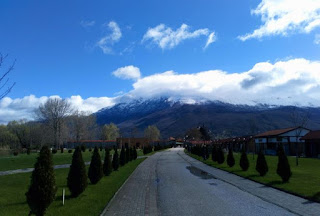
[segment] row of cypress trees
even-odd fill
[[[291,170],[290,165],[286,156],[282,145],[278,146],[277,156],[278,154],[277,174],[281,177],[283,182],[288,182],[292,174]],[[265,176],[268,171],[268,167],[267,162],[264,155],[262,151],[260,151],[257,159],[256,166],[256,170],[260,176]],[[211,156],[213,161],[219,164],[223,164],[225,160],[223,151],[221,146],[217,147],[214,145],[212,148]],[[244,147],[241,153],[239,165],[243,171],[247,171],[249,168],[249,161]],[[197,154],[195,155],[202,156],[205,160],[207,153],[208,146],[202,147],[198,146],[195,146],[190,149],[192,154]],[[227,159],[227,163],[229,167],[233,167],[235,164],[235,160],[233,154],[232,148],[229,148]]]
[[[82,155],[83,147],[77,147],[72,157],[72,163],[70,167],[67,179],[67,185],[70,191],[72,197],[77,197],[85,190],[88,185],[88,177],[92,184],[97,184],[105,174],[105,176],[110,175],[113,170],[116,171],[119,167],[119,158],[117,149],[115,147],[115,153],[111,162],[110,150],[106,148],[106,152],[104,160],[104,163],[102,163],[98,148],[95,146],[87,176],[86,167]],[[27,192],[26,195],[27,202],[30,208],[29,215],[34,214],[38,216],[43,216],[50,204],[54,201],[57,189],[55,181],[55,176],[53,166],[52,154],[48,146],[43,146],[37,159],[34,170],[31,177],[31,183]],[[128,158],[127,162],[137,158],[137,153],[136,148],[127,148]]]

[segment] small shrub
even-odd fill
[[[52,154],[56,154],[57,153],[57,149],[53,148],[55,149],[52,149]]]
[[[120,165],[123,166],[125,165],[126,161],[126,152],[124,147],[122,146],[120,154]]]
[[[81,146],[81,151],[84,152],[86,151],[86,147],[83,143]]]
[[[138,159],[137,158],[137,150],[135,146],[134,149],[134,153],[133,151],[134,155],[134,160]]]
[[[17,156],[18,155],[18,151],[16,149],[13,153],[14,156]]]
[[[64,148],[62,146],[60,149],[61,154],[62,153],[64,153]]]
[[[278,150],[278,158],[277,173],[282,179],[283,183],[288,182],[292,174],[289,162],[288,161],[287,156],[286,156],[283,148],[282,145],[279,145]]]
[[[218,148],[217,155],[217,160],[218,164],[222,164],[224,162],[225,158],[224,157],[224,153],[221,146]]]
[[[30,208],[30,213],[29,215],[33,214],[40,215],[44,215],[46,210],[53,201],[54,201],[57,189],[55,182],[55,178],[53,166],[52,156],[48,147],[44,146],[41,150],[39,156],[35,165],[34,171],[32,173],[30,186],[26,194],[27,202]]]
[[[215,145],[213,145],[212,150],[212,161],[217,162],[217,149]]]
[[[102,145],[101,144],[99,148],[101,152],[103,149]]]
[[[103,171],[104,175],[107,176],[111,174],[112,170],[112,165],[110,153],[110,150],[106,148],[105,159],[104,158]]]
[[[249,167],[249,163],[245,149],[245,147],[243,147],[240,160],[240,167],[241,167],[243,171],[247,171]]]
[[[74,150],[70,149],[69,148],[68,153],[72,153],[73,151]]]
[[[117,171],[119,166],[119,160],[118,151],[119,150],[115,149],[115,152],[113,156],[112,165],[114,171]]]
[[[92,150],[91,146],[89,149],[89,152],[93,151]]]
[[[76,197],[80,195],[86,188],[88,183],[87,182],[86,166],[83,160],[81,151],[80,147],[77,147],[72,157],[72,163],[70,167],[67,179],[67,185],[71,193],[71,197]],[[73,150],[69,149],[69,153],[73,152],[71,151]]]
[[[233,154],[232,148],[229,148],[229,150],[227,158],[227,163],[229,167],[233,167],[235,164],[235,160]]]
[[[29,148],[27,148],[27,155],[30,155],[31,151],[31,149]]]
[[[258,155],[256,166],[256,171],[259,172],[260,176],[265,176],[268,171],[268,166],[264,155],[262,151],[261,149]]]
[[[103,176],[102,164],[101,159],[98,148],[96,147],[95,146],[94,151],[91,159],[90,168],[89,166],[88,176],[92,184],[97,184]]]
[[[125,163],[129,163],[127,162],[131,161],[130,156],[130,147],[129,149],[128,144],[125,149]]]

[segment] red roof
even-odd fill
[[[300,139],[302,140],[310,140],[319,139],[320,141],[320,130],[316,130],[318,131],[312,131],[308,133],[304,136]]]
[[[280,135],[287,132],[297,129],[299,127],[292,127],[290,128],[280,129],[268,131],[257,135],[254,137],[262,137],[275,136]]]

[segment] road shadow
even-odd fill
[[[215,177],[208,173],[204,171],[193,166],[187,166],[186,169],[187,169],[191,172],[190,173],[201,178],[202,179],[216,179]]]
[[[320,192],[315,193],[312,197],[309,197],[309,200],[306,201],[301,204],[306,204],[319,203],[320,199]]]

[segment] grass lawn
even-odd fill
[[[119,167],[119,171],[112,172],[111,176],[103,177],[98,184],[94,185],[89,184],[85,191],[77,198],[70,198],[70,193],[66,185],[67,184],[66,180],[69,169],[59,169],[55,170],[56,178],[56,182],[58,189],[55,201],[50,205],[46,215],[99,215],[116,192],[135,169],[144,159],[144,158],[130,162],[123,167]],[[17,174],[5,176],[0,176],[0,207],[0,215],[4,215],[8,216],[13,215],[28,215],[29,209],[26,200],[25,194],[29,186],[31,173],[24,173],[22,174]],[[66,199],[64,207],[62,204],[62,189],[66,188]]]
[[[7,156],[1,156],[0,159],[0,171],[12,170],[19,169],[29,168],[33,168],[39,153],[30,153],[32,154],[28,155],[25,153],[14,156],[13,155]],[[73,153],[68,153],[65,149],[64,153],[60,153],[60,151],[59,151],[55,154],[53,154],[53,159],[54,165],[69,164],[71,164],[72,158]],[[84,152],[82,152],[82,155],[85,162],[87,162],[91,160],[92,152],[94,151],[90,152],[88,149]],[[140,149],[137,150],[138,156],[143,156],[143,151]],[[104,150],[100,152],[101,158],[104,159],[105,154]],[[114,152],[115,151],[111,150],[110,154],[113,154]],[[147,156],[151,155],[152,154],[147,154]],[[120,155],[120,151],[119,149],[119,153]]]
[[[211,166],[222,169],[235,174],[273,187],[313,200],[320,202],[320,159],[304,158],[299,158],[299,166],[295,166],[295,157],[288,157],[289,162],[291,167],[292,175],[288,183],[282,183],[280,176],[278,176],[276,172],[278,160],[278,156],[266,156],[266,158],[269,169],[268,173],[264,177],[260,177],[257,171],[255,169],[257,156],[256,154],[253,161],[252,154],[249,154],[248,157],[250,165],[248,171],[242,171],[239,164],[240,158],[241,153],[234,153],[234,157],[236,162],[235,166],[231,168],[227,165],[226,161],[220,165],[210,159],[204,161],[203,158],[196,155],[187,154]],[[225,155],[225,159],[228,157]]]

